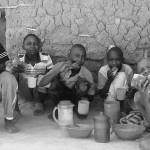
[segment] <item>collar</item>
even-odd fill
[[[25,55],[24,62],[28,64],[32,64],[29,62],[31,61],[27,55],[26,53]],[[36,62],[35,60],[35,64],[41,62],[40,54],[38,52],[38,56]]]

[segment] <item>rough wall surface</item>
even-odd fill
[[[48,51],[51,55],[60,56],[67,56],[68,50],[72,45],[72,44],[79,43],[83,44],[87,49],[88,58],[99,60],[104,58],[109,44],[115,44],[123,49],[125,58],[130,62],[137,62],[143,55],[143,50],[150,48],[150,0],[0,0],[0,5],[5,7],[7,24],[6,37],[6,46],[8,51],[11,56],[18,52],[22,51],[22,46],[23,37],[29,33],[34,33],[42,39],[44,39],[44,43],[43,50]],[[20,4],[30,4],[28,5],[20,6],[16,6]]]

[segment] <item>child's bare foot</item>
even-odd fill
[[[48,115],[48,117],[51,121],[55,122],[54,118],[53,117],[53,113],[52,113]],[[57,120],[58,118],[58,111],[56,111],[55,116]]]
[[[34,111],[34,115],[37,116],[43,115],[45,112],[44,105],[41,103],[36,103],[35,106]]]
[[[87,118],[87,115],[82,115],[78,113],[77,114],[77,118],[81,120],[83,120]]]
[[[11,133],[15,133],[19,132],[19,130],[15,125],[13,121],[14,120],[9,120],[5,119],[5,130],[6,128],[7,132],[13,134]]]

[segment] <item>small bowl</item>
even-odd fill
[[[135,140],[139,138],[143,133],[145,131],[145,127],[143,126],[138,125],[126,124],[116,124],[115,127],[114,131],[117,137],[122,140]]]
[[[94,127],[92,125],[82,124],[76,124],[78,125],[71,126],[67,128],[67,130],[69,134],[71,137],[80,138],[86,138],[90,136],[92,132]]]

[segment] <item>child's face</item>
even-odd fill
[[[115,51],[111,51],[108,57],[108,60],[107,61],[110,68],[116,67],[119,68],[122,66],[123,57],[122,59],[119,54]]]
[[[77,63],[80,68],[85,62],[85,58],[86,58],[84,51],[80,48],[76,47],[72,49],[70,53],[70,59],[72,63]]]
[[[138,66],[137,70],[139,74],[146,76],[150,74],[150,61],[148,60],[144,60],[138,64]]]
[[[27,54],[31,55],[35,55],[39,52],[40,48],[40,44],[38,40],[37,41],[36,37],[32,36],[29,36],[29,38],[28,36],[24,42],[24,43],[23,47]]]

